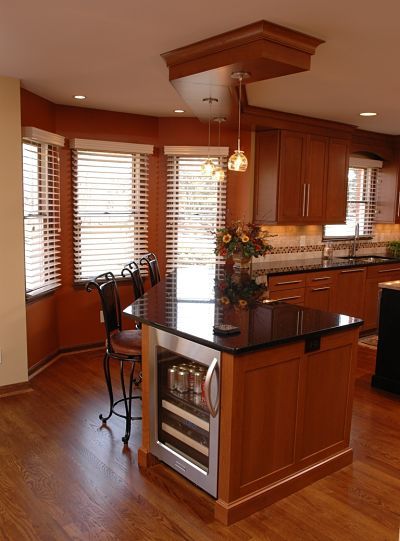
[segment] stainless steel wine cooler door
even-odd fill
[[[220,352],[154,328],[150,328],[151,401],[150,405],[151,427],[151,452],[157,457],[213,496],[217,498],[218,460]]]

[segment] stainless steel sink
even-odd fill
[[[342,256],[337,258],[342,259],[352,262],[371,262],[369,263],[376,262],[391,261],[391,258],[385,257],[386,256],[370,255],[361,255],[357,256]]]

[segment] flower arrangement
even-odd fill
[[[258,257],[263,255],[273,247],[268,243],[267,239],[270,235],[263,227],[252,223],[244,223],[240,220],[231,223],[231,224],[217,230],[215,234],[216,236],[216,244],[215,253],[226,258],[237,254],[244,258]]]
[[[228,306],[232,306],[236,309],[247,309],[249,305],[256,303],[262,296],[266,294],[267,290],[266,284],[261,282],[259,283],[248,274],[225,273],[224,279],[216,282],[216,296],[220,304]]]

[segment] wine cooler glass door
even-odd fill
[[[215,497],[217,489],[218,442],[219,402],[219,371],[220,353],[212,349],[169,334],[159,330],[154,330],[154,343],[152,349],[154,353],[154,387],[155,392],[153,424],[152,453]]]

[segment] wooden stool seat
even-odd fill
[[[110,342],[113,352],[119,354],[131,355],[135,355],[140,356],[142,352],[142,347],[141,343],[142,339],[140,330],[122,330],[111,334],[110,338]]]

